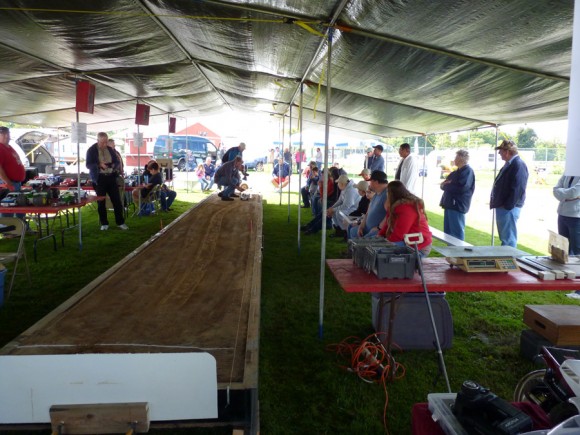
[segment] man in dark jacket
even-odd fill
[[[107,133],[101,132],[97,136],[98,142],[89,147],[86,154],[86,166],[89,170],[90,175],[95,191],[98,196],[102,196],[109,195],[114,211],[116,223],[120,229],[127,230],[128,228],[124,220],[124,211],[116,179],[121,168],[121,164],[114,149],[108,147],[108,137]],[[109,226],[107,215],[106,203],[104,199],[99,201],[97,207],[102,230],[108,230]]]
[[[454,162],[458,169],[450,173],[446,180],[442,182],[440,187],[444,191],[439,205],[444,209],[444,232],[464,241],[465,236],[464,232],[465,228],[465,215],[469,210],[475,186],[475,178],[473,169],[468,165],[469,157],[469,153],[464,150],[458,150],[456,154]]]
[[[502,246],[509,246],[516,247],[517,243],[517,229],[516,224],[525,201],[528,176],[528,168],[518,154],[518,149],[516,145],[513,141],[504,140],[496,149],[501,157],[506,163],[500,171],[494,182],[491,194],[490,203],[490,208],[495,210],[499,238],[500,238]]]
[[[234,159],[221,165],[217,170],[215,174],[215,181],[217,185],[223,187],[223,191],[217,194],[219,195],[223,201],[233,201],[233,197],[236,189],[241,191],[246,190],[240,186],[240,172],[243,167],[243,161],[241,156],[236,156]]]

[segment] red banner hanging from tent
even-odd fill
[[[95,85],[87,81],[80,80],[76,82],[76,112],[84,112],[92,114],[94,110],[94,106],[95,92],[96,90]]]
[[[136,109],[135,124],[140,125],[148,125],[149,123],[150,106],[143,104],[136,104]]]
[[[170,117],[169,120],[169,133],[175,133],[176,131],[176,118],[174,117]]]

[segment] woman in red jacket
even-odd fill
[[[423,234],[423,242],[418,245],[418,249],[423,256],[427,256],[431,250],[432,241],[432,237],[427,220],[423,200],[414,195],[406,189],[403,183],[399,181],[391,181],[387,187],[387,199],[385,203],[386,217],[385,219],[386,223],[381,224],[381,228],[378,235],[384,237],[388,240],[402,246],[404,243],[404,237],[406,234],[419,233]]]

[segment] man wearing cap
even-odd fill
[[[528,180],[528,168],[518,154],[518,149],[516,145],[513,141],[504,140],[496,149],[505,164],[495,179],[492,189],[490,201],[490,209],[495,209],[498,233],[502,246],[509,246],[516,247],[517,243],[517,228],[516,224],[525,201],[527,180]]]
[[[376,170],[384,172],[385,168],[385,162],[383,156],[382,158],[383,146],[381,145],[377,145],[372,147],[374,148],[372,155],[367,158],[367,162],[366,166],[371,172]]]
[[[401,160],[396,170],[395,179],[401,181],[410,192],[418,196],[418,192],[416,190],[416,183],[419,173],[419,163],[416,157],[411,154],[411,149],[409,143],[402,143],[399,148],[399,153]]]
[[[360,224],[356,226],[352,226],[349,232],[349,238],[364,237],[374,237],[380,230],[379,226],[385,217],[386,213],[384,205],[386,201],[388,183],[386,174],[381,171],[373,171],[370,178],[369,187],[375,194],[371,200],[366,214]]]
[[[368,182],[370,180],[371,170],[367,168],[364,168],[359,175],[360,176],[362,177],[364,181]]]
[[[465,239],[465,215],[469,210],[475,186],[475,177],[473,169],[469,165],[469,153],[465,150],[457,150],[454,162],[458,169],[450,173],[445,181],[442,182],[440,186],[443,191],[442,197],[440,201],[440,205],[444,210],[444,232],[461,240]]]

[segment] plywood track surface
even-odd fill
[[[218,384],[242,383],[245,388],[257,385],[257,353],[261,264],[262,210],[261,199],[255,196],[249,201],[224,202],[214,195],[183,215],[155,239],[128,257],[2,349],[2,354],[128,353],[208,351],[217,359]]]

